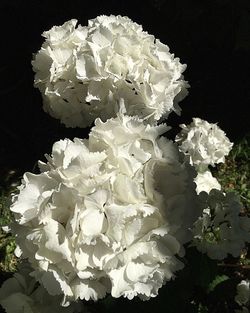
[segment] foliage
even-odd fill
[[[216,177],[223,187],[225,191],[231,191],[235,192],[240,196],[244,209],[245,213],[250,213],[250,134],[247,134],[242,140],[235,144],[228,157],[227,158],[225,163],[219,165],[216,170],[213,171],[214,176]]]
[[[6,232],[1,228],[4,226],[8,226],[11,222],[13,218],[12,214],[9,208],[11,201],[11,193],[15,190],[16,184],[13,180],[13,177],[15,177],[15,171],[9,171],[5,176],[1,183],[4,185],[0,185],[0,272],[4,277],[4,273],[13,272],[15,271],[17,262],[16,258],[14,255],[15,245],[15,241],[12,235]]]

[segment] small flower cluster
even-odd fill
[[[221,186],[217,179],[212,175],[211,171],[207,169],[205,172],[197,172],[197,175],[194,180],[196,185],[196,190],[197,194],[199,194],[203,191],[209,194],[209,193],[212,189],[221,190]]]
[[[229,153],[233,145],[226,136],[224,132],[215,124],[208,123],[208,122],[199,118],[193,118],[193,122],[189,125],[181,124],[182,131],[177,135],[176,140],[179,144],[181,151],[190,157],[190,163],[194,165],[199,171],[203,171],[207,169],[209,165],[213,166],[216,164],[224,162],[226,157]]]
[[[197,186],[196,190],[198,194],[202,191],[209,193],[212,189],[221,190],[221,186],[215,177],[213,177],[209,169],[209,166],[214,166],[219,163],[224,162],[226,157],[229,153],[233,145],[226,136],[224,132],[215,124],[212,124],[199,118],[193,118],[193,122],[188,125],[183,124],[179,126],[183,129],[176,137],[176,141],[179,145],[179,150],[185,154],[189,158],[190,162],[197,170],[197,177],[194,179]]]
[[[187,66],[180,64],[179,59],[170,54],[168,46],[163,44],[153,36],[142,30],[141,26],[126,17],[118,16],[102,16],[89,21],[88,26],[77,25],[77,20],[73,19],[60,26],[55,26],[50,30],[43,33],[45,40],[40,51],[36,54],[32,63],[35,73],[35,85],[41,91],[44,102],[44,110],[54,117],[58,119],[68,127],[85,127],[90,126],[98,116],[104,121],[111,117],[115,117],[120,98],[124,99],[128,115],[137,115],[142,118],[147,118],[151,123],[166,117],[172,111],[180,113],[179,101],[186,96],[188,84],[183,80],[182,73]]]
[[[247,217],[240,217],[241,205],[237,196],[232,193],[225,194],[221,190],[221,186],[215,177],[212,176],[209,167],[225,161],[225,156],[229,154],[233,144],[229,140],[224,133],[216,124],[212,124],[198,118],[193,118],[193,122],[189,125],[181,124],[182,131],[176,137],[176,141],[179,146],[179,150],[185,154],[189,161],[197,170],[197,175],[194,180],[196,184],[196,191],[200,198],[202,210],[202,214],[194,224],[192,231],[194,236],[192,243],[197,249],[203,253],[207,253],[210,258],[221,260],[225,258],[230,254],[236,257],[240,255],[240,253],[246,242],[250,242],[250,219]]]

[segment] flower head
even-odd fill
[[[130,299],[137,295],[144,299],[156,296],[160,287],[168,280],[174,277],[174,273],[184,266],[175,256],[183,254],[183,244],[191,239],[190,227],[197,217],[196,194],[193,180],[195,173],[172,142],[160,136],[168,128],[164,125],[155,126],[145,125],[139,118],[121,115],[104,123],[98,118],[87,141],[76,138],[72,141],[67,139],[56,142],[53,146],[51,157],[47,155],[47,163],[40,162],[41,173],[37,175],[29,173],[25,174],[19,195],[15,197],[11,210],[15,213],[17,223],[12,228],[15,234],[23,256],[29,259],[34,269],[34,275],[51,295],[64,294],[65,302],[77,299],[99,299],[109,292],[115,297],[123,296]]]
[[[233,145],[226,136],[224,132],[215,124],[208,123],[208,122],[199,118],[193,118],[193,122],[189,125],[181,124],[182,131],[176,136],[176,141],[179,145],[180,151],[181,151],[190,157],[191,164],[195,165],[198,171],[202,171],[206,170],[209,165],[215,166],[214,165],[225,161],[225,156],[228,155]]]
[[[178,103],[187,93],[188,84],[183,80],[182,74],[186,66],[181,64],[177,58],[169,52],[169,48],[143,30],[141,26],[126,17],[118,16],[107,16],[103,15],[89,21],[88,26],[84,27],[77,25],[77,20],[73,19],[60,26],[55,26],[43,33],[45,41],[32,62],[35,73],[35,85],[42,93],[44,104],[44,110],[54,117],[58,119],[68,127],[85,127],[92,124],[95,118],[99,117],[105,120],[116,115],[120,98],[124,98],[128,115],[137,115],[153,123],[161,118],[166,118],[171,111],[180,112]]]

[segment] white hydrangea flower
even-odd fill
[[[168,280],[174,277],[174,273],[184,266],[176,256],[183,256],[183,244],[190,240],[192,235],[189,229],[200,213],[196,204],[197,197],[193,181],[195,172],[172,142],[160,136],[168,128],[164,125],[155,126],[145,125],[139,118],[120,115],[116,118],[108,120],[105,124],[98,118],[87,140],[76,139],[72,141],[67,139],[56,142],[53,147],[51,156],[47,156],[48,163],[40,163],[41,174],[25,173],[19,195],[15,197],[11,210],[15,213],[17,224],[11,227],[15,233],[23,257],[28,258],[34,269],[33,274],[51,295],[64,294],[66,303],[77,299],[96,300],[103,297],[110,292],[114,298],[122,296],[131,299],[137,295],[144,299],[156,296],[160,287]]]
[[[203,172],[198,172],[196,177],[195,177],[194,181],[196,185],[196,190],[197,194],[201,193],[203,191],[207,193],[208,193],[213,189],[221,190],[221,186],[216,178],[211,175],[213,174],[209,171],[211,170],[207,170]]]
[[[235,300],[237,303],[241,308],[240,310],[235,310],[235,313],[249,313],[249,310],[248,310],[250,303],[250,284],[249,280],[242,280],[237,286],[237,295],[235,296]]]
[[[224,131],[223,131],[215,124],[209,123],[206,121],[199,118],[193,118],[193,122],[188,125],[183,124],[179,126],[183,129],[176,137],[176,141],[179,145],[180,151],[181,151],[190,157],[191,164],[195,165],[198,171],[202,172],[202,171],[206,170],[209,165],[213,166],[218,163],[224,162],[226,157],[229,153],[233,145],[226,136]]]
[[[52,296],[48,294],[44,287],[38,284],[36,280],[29,275],[31,270],[28,265],[24,264],[17,273],[14,274],[12,278],[7,279],[2,285],[0,289],[0,303],[5,310],[6,313],[80,313],[87,312],[83,305],[79,303],[73,303],[67,307],[61,307],[62,296]]]
[[[97,117],[105,120],[116,115],[120,98],[124,98],[128,115],[136,115],[147,118],[149,122],[154,122],[162,118],[166,118],[171,111],[180,112],[178,102],[186,96],[188,84],[183,80],[182,73],[187,66],[180,63],[179,59],[169,52],[169,48],[153,36],[144,31],[141,26],[126,17],[118,16],[107,16],[103,15],[89,21],[86,27],[77,24],[77,20],[73,19],[60,26],[55,26],[43,33],[45,40],[41,49],[34,57],[32,64],[35,72],[35,85],[42,93],[44,104],[44,110],[54,117],[58,119],[68,127],[85,127],[91,125]]]
[[[225,258],[230,254],[235,257],[238,257],[244,247],[246,242],[250,242],[250,218],[244,216],[240,216],[241,205],[237,196],[233,193],[229,193],[225,194],[218,190],[214,189],[208,194],[204,192],[200,193],[200,198],[204,208],[202,216],[195,222],[193,229],[194,238],[192,245],[196,246],[198,250],[203,253],[207,253],[210,258],[221,260]]]

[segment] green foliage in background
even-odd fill
[[[13,177],[15,173],[14,171],[9,171],[5,176],[1,182],[0,189],[0,273],[4,276],[10,272],[15,272],[16,268],[17,261],[14,255],[15,245],[15,240],[11,234],[5,232],[2,228],[3,226],[7,226],[11,223],[13,219],[13,215],[9,209],[11,202],[11,197],[13,192],[16,191],[16,187],[17,183],[13,181]]]
[[[231,151],[229,156],[226,158],[226,162],[218,166],[217,169],[213,170],[213,174],[218,180],[222,186],[225,191],[233,191],[239,195],[245,212],[250,214],[250,134],[248,134],[239,142],[234,145]]]

